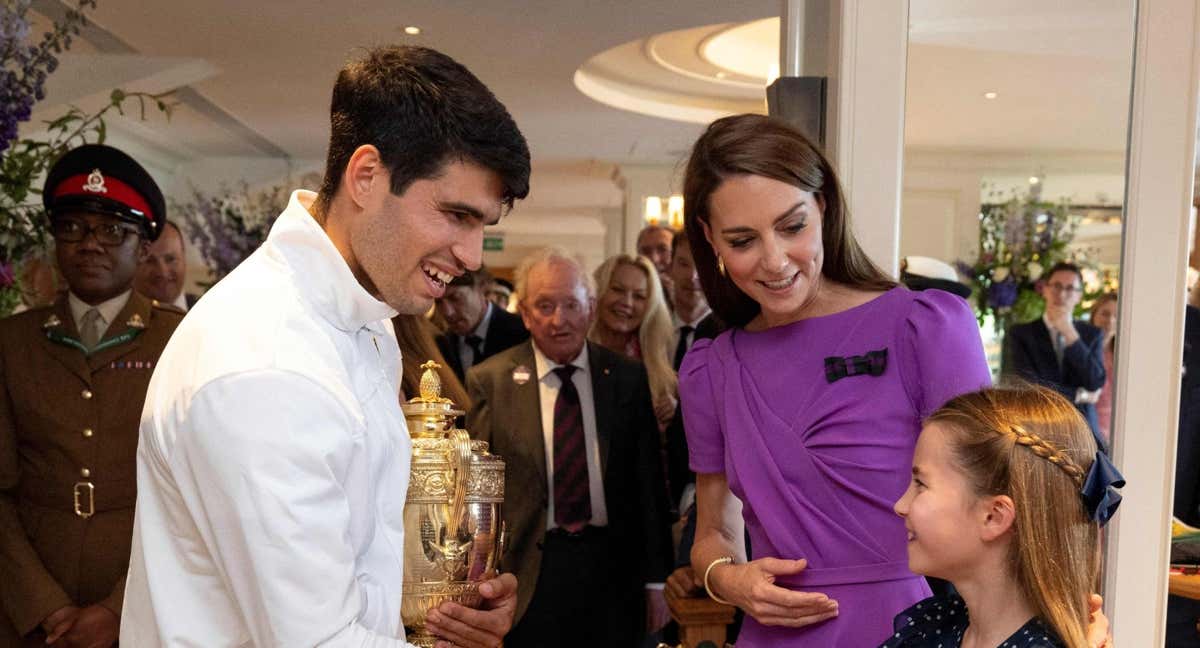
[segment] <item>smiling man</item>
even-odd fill
[[[107,146],[87,145],[65,154],[47,174],[43,196],[50,217],[57,263],[69,291],[54,304],[0,320],[0,516],[0,645],[111,646],[117,638],[134,515],[136,451],[140,413],[154,365],[183,314],[130,291],[136,265],[164,226],[163,196],[147,171],[125,153]]]
[[[296,191],[262,247],[205,295],[184,321],[155,371],[142,421],[138,463],[139,495],[121,644],[131,646],[406,646],[399,617],[404,539],[402,515],[412,448],[398,403],[400,359],[390,317],[426,312],[454,278],[481,265],[483,225],[495,223],[528,190],[529,156],[526,142],[504,107],[468,70],[442,54],[425,48],[390,47],[372,50],[340,71],[332,94],[330,146],[320,193]],[[470,610],[448,602],[429,612],[427,627],[446,645],[496,647],[511,624],[516,602],[516,579],[508,573],[481,584],[483,610]]]
[[[139,264],[134,280],[134,289],[140,293],[158,301],[172,305],[185,312],[196,302],[197,296],[183,292],[187,272],[186,253],[182,234],[177,225],[168,219],[161,235],[149,247],[146,256]]]

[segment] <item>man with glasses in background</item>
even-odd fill
[[[117,639],[132,535],[138,429],[145,394],[155,363],[183,314],[130,290],[139,261],[164,227],[165,205],[161,192],[145,169],[123,152],[107,146],[86,145],[66,153],[49,171],[42,196],[50,219],[58,267],[70,290],[54,304],[0,320],[0,525],[0,646],[64,645],[111,646]]]
[[[1074,310],[1082,298],[1082,276],[1078,267],[1069,263],[1058,263],[1045,274],[1038,288],[1046,304],[1044,315],[1034,322],[1012,326],[1007,333],[1004,345],[1004,373],[1051,387],[1073,402],[1087,420],[1099,447],[1108,451],[1100,435],[1096,407],[1100,389],[1104,386],[1106,377],[1102,354],[1103,334],[1099,328],[1073,318]]]

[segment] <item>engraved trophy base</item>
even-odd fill
[[[437,640],[436,636],[426,631],[424,621],[427,611],[436,608],[446,601],[451,601],[470,608],[480,608],[483,599],[478,590],[479,582],[459,583],[440,582],[436,583],[404,584],[402,596],[402,619],[405,623],[407,641],[420,648],[433,648]]]

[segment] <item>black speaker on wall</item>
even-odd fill
[[[825,143],[825,125],[827,77],[778,77],[766,90],[769,115],[786,120],[798,128],[807,136],[823,148]]]

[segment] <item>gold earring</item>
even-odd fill
[[[726,268],[724,263],[723,258],[718,255],[717,258],[717,263],[719,274],[722,276],[726,276]]]

